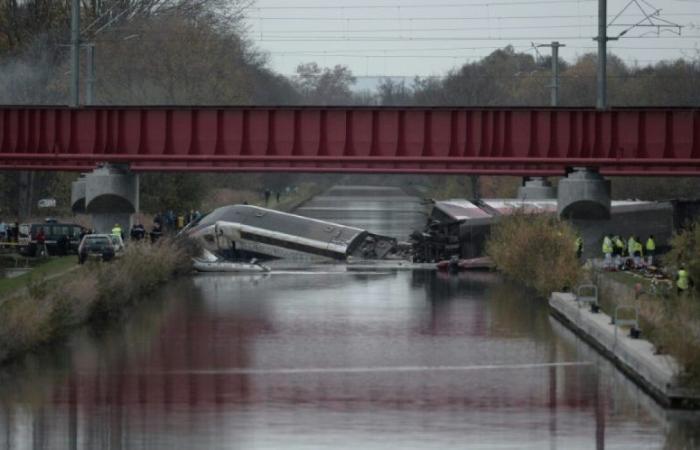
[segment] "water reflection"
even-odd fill
[[[28,358],[0,372],[0,447],[11,449],[293,448],[297,447],[394,448],[495,447],[541,448],[650,447],[684,448],[697,443],[696,415],[677,417],[661,409],[604,360],[557,323],[550,320],[544,302],[488,273],[446,275],[429,272],[342,273],[328,270],[321,273],[197,277],[173,285],[139,309],[127,323],[113,329],[82,333],[63,345]]]

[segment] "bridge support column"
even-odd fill
[[[90,173],[81,175],[79,179],[73,183],[71,204],[74,212],[91,214],[93,229],[99,233],[108,233],[117,222],[126,231],[132,226],[132,215],[139,211],[139,182],[138,175],[132,173],[125,167],[107,164]]]
[[[578,167],[566,177],[560,180],[558,186],[558,213],[562,218],[573,219],[610,219],[611,189],[610,181],[603,178],[595,169]]]
[[[552,199],[556,198],[556,190],[546,178],[540,177],[526,177],[523,179],[523,183],[518,190],[518,198],[524,200],[535,200]]]

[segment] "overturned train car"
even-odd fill
[[[349,257],[360,259],[390,259],[400,257],[396,239],[374,234],[362,229],[277,211],[250,205],[232,205],[219,208],[206,215],[196,222],[189,225],[185,231],[190,236],[199,240],[206,249],[223,259],[230,260],[245,260],[253,257],[264,259],[310,259],[345,260]]]
[[[557,214],[557,199],[533,200],[507,199],[486,199],[475,201],[459,199],[435,202],[426,226],[422,232],[414,232],[411,237],[414,250],[414,262],[430,262],[449,259],[453,254],[466,259],[483,256],[492,225],[496,223],[503,217],[519,211],[530,213]],[[570,221],[584,239],[584,257],[599,257],[603,238],[607,234],[615,234],[626,237],[634,234],[644,240],[650,235],[654,235],[658,246],[662,252],[670,239],[673,229],[674,207],[668,202],[622,201],[611,201],[611,219],[578,219]]]

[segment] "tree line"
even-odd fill
[[[409,82],[388,78],[380,81],[375,92],[356,89],[356,78],[347,66],[323,67],[314,62],[299,64],[295,76],[288,78],[272,71],[265,55],[246,38],[244,17],[250,0],[81,0],[82,40],[95,46],[95,103],[103,105],[157,104],[166,105],[318,105],[453,106],[548,106],[551,58],[515,51],[511,45],[495,51],[481,60],[464,64],[439,77],[415,78]],[[67,104],[69,86],[70,0],[0,0],[0,104]],[[610,106],[700,106],[700,58],[697,54],[649,65],[628,64],[612,54],[608,60]],[[33,200],[49,193],[68,196],[68,188],[57,189],[74,176],[51,173],[33,174],[0,172],[0,214],[29,215]],[[591,106],[595,104],[596,55],[588,53],[571,62],[560,60],[561,79],[560,102],[561,106]],[[144,193],[152,187],[168,191],[159,196],[192,205],[202,200],[212,182],[204,183],[198,175],[153,175],[143,176]],[[693,178],[668,185],[662,180],[625,179],[613,182],[617,196],[653,198],[697,195],[700,185]],[[416,182],[437,183],[446,195],[473,195],[474,186],[480,186],[483,195],[510,193],[518,184],[512,179],[482,179],[478,184],[456,177],[427,178],[413,177]],[[247,176],[218,176],[218,181],[228,186]],[[254,183],[262,183],[263,177],[249,176]]]

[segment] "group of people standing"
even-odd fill
[[[639,269],[655,265],[656,243],[653,235],[649,236],[644,244],[638,236],[630,236],[625,243],[620,236],[614,235],[607,235],[603,237],[602,250],[604,257],[604,270]],[[680,265],[675,278],[677,291],[679,295],[687,292],[692,283],[690,279],[689,274],[684,265]]]
[[[155,214],[153,221],[153,227],[158,229],[157,231],[161,233],[166,232],[176,232],[181,230],[188,224],[193,221],[195,221],[202,217],[202,214],[197,210],[191,210],[188,212],[175,213],[172,209],[167,211]]]
[[[634,268],[638,269],[647,266],[651,266],[655,263],[654,259],[656,251],[656,243],[653,235],[649,236],[643,245],[639,236],[630,236],[626,242],[618,235],[607,235],[603,237],[602,250],[604,257],[604,268],[609,270],[616,269],[622,269],[624,265],[629,268]]]

